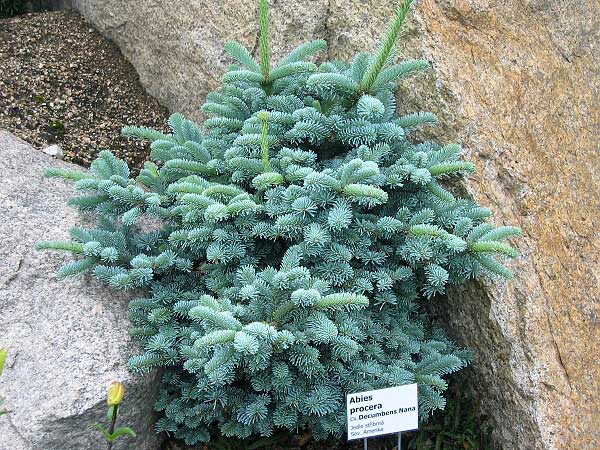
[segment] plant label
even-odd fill
[[[417,384],[412,384],[395,387],[356,393],[347,395],[347,410],[348,440],[359,439],[417,429],[418,425],[418,401]]]

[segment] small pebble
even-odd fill
[[[61,147],[57,145],[51,145],[51,146],[44,148],[42,151],[46,154],[59,159],[63,159],[64,155]]]

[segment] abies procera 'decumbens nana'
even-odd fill
[[[137,374],[163,368],[162,388],[155,408],[162,413],[156,428],[190,444],[208,441],[212,432],[235,437],[269,436],[278,429],[310,430],[316,439],[341,434],[345,429],[345,394],[418,382],[420,416],[425,420],[435,409],[444,409],[445,376],[466,366],[469,352],[458,348],[430,323],[419,304],[445,292],[446,287],[482,275],[511,277],[502,260],[517,254],[504,240],[520,233],[515,227],[495,227],[485,221],[491,212],[467,199],[455,197],[445,182],[474,170],[474,164],[460,159],[459,145],[412,141],[410,132],[435,123],[435,115],[424,112],[397,116],[394,92],[397,81],[430,67],[422,60],[395,61],[395,45],[412,1],[405,0],[399,7],[376,54],[358,53],[351,62],[327,61],[317,66],[309,60],[327,46],[321,39],[301,45],[275,64],[270,61],[267,2],[259,1],[260,36],[258,62],[240,43],[225,44],[234,62],[223,77],[223,87],[209,95],[201,110],[209,117],[199,126],[179,114],[171,115],[168,134],[142,127],[124,127],[124,135],[152,141],[150,159],[135,179],[126,164],[105,150],[86,172],[56,169],[47,174],[72,180],[80,194],[70,204],[97,217],[97,227],[71,229],[71,242],[43,242],[39,248],[72,251],[78,258],[59,270],[60,277],[89,272],[114,287],[144,293],[130,302],[131,335],[141,342],[141,352],[130,359],[129,368]],[[150,231],[144,224],[148,216],[161,225]]]

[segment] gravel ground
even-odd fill
[[[121,137],[120,130],[125,124],[142,125],[161,129],[165,128],[168,111],[144,91],[134,69],[125,59],[115,45],[105,39],[75,11],[56,11],[31,14],[0,20],[0,128],[11,132],[40,149],[57,143],[63,150],[65,160],[87,167],[101,149],[109,149],[135,167],[139,167],[149,152],[147,144]]]

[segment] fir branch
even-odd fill
[[[268,123],[269,115],[266,111],[262,111],[257,114],[259,120],[261,125],[261,152],[264,172],[270,172],[269,152],[268,131]]]
[[[334,309],[359,309],[368,306],[369,302],[368,298],[362,295],[359,295],[347,293],[339,293],[335,294],[329,294],[314,302],[314,307],[319,310]]]
[[[518,254],[516,250],[507,244],[496,241],[481,241],[481,240],[470,244],[469,247],[473,252],[480,253],[493,253],[505,255],[511,257],[516,257]]]
[[[133,137],[148,140],[152,142],[159,139],[168,140],[172,137],[161,132],[147,127],[133,126],[124,126],[121,132],[123,136],[128,137]]]
[[[229,42],[225,44],[225,49],[235,60],[239,62],[243,65],[249,70],[254,72],[261,73],[261,68],[259,64],[254,60],[248,49],[236,42]]]
[[[229,342],[233,342],[236,332],[235,330],[219,330],[209,333],[200,338],[195,341],[194,346],[198,349],[202,349],[207,347],[211,347],[215,345]]]
[[[67,264],[63,266],[58,270],[57,275],[58,278],[64,278],[80,274],[81,273],[86,272],[95,266],[97,262],[95,258],[85,258]]]
[[[326,40],[318,39],[302,44],[294,49],[279,62],[277,66],[281,66],[296,62],[305,60],[308,57],[314,54],[325,50],[327,46]]]
[[[269,34],[269,17],[268,0],[259,0],[259,44],[260,66],[264,83],[269,83],[270,65],[270,57]]]
[[[484,269],[494,274],[506,279],[511,279],[514,275],[512,271],[511,271],[502,264],[494,259],[493,257],[487,256],[481,253],[478,257],[478,261]]]
[[[35,245],[36,250],[54,250],[67,251],[76,254],[82,254],[84,249],[84,244],[76,242],[68,241],[44,241],[46,242],[41,242]]]
[[[381,72],[385,66],[388,59],[395,47],[400,31],[411,6],[413,0],[401,0],[402,3],[398,6],[395,13],[395,17],[388,29],[385,39],[381,44],[373,60],[368,67],[358,86],[358,92],[369,92]]]
[[[62,178],[73,181],[77,181],[87,179],[92,179],[95,177],[88,173],[81,171],[73,169],[65,168],[49,168],[44,170],[44,177],[57,177]]]

